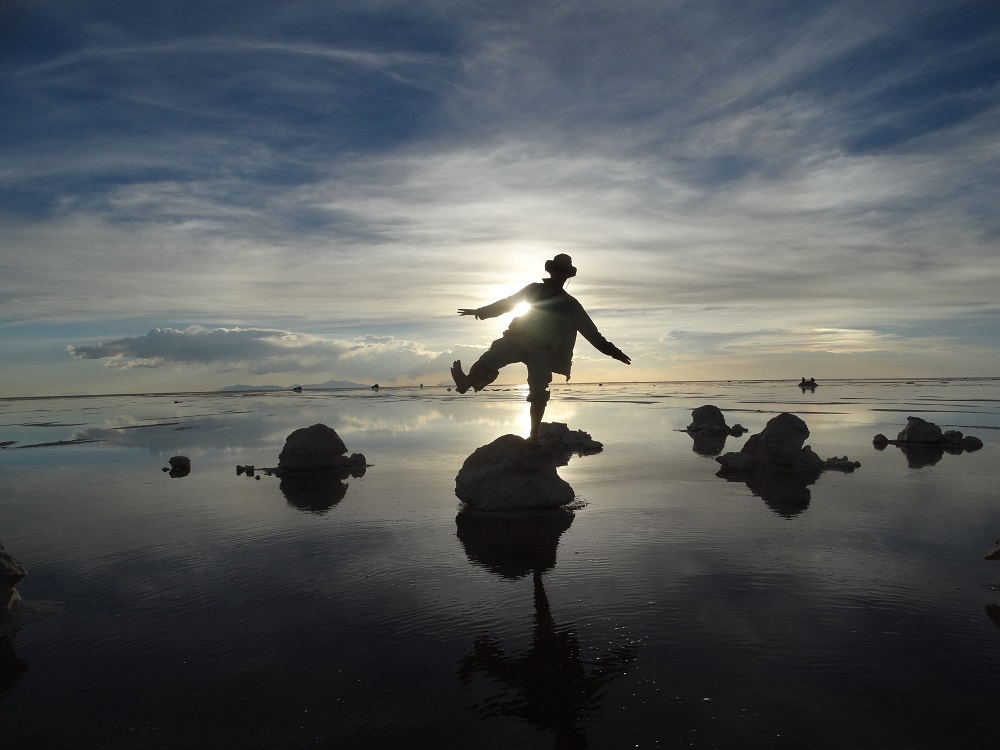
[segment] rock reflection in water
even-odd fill
[[[289,472],[281,475],[279,487],[289,505],[302,511],[317,514],[324,514],[339,503],[345,496],[349,485],[344,481],[349,477],[362,477],[365,473],[365,467],[358,467],[350,471],[344,470],[331,470],[300,472]]]
[[[991,604],[986,606],[985,610],[987,615],[993,623],[995,625],[1000,629],[1000,605],[996,604]]]
[[[554,567],[559,536],[571,525],[572,516],[566,513],[527,518],[504,518],[493,514],[481,516],[463,512],[458,516],[459,537],[470,561],[506,578],[519,579],[531,572],[533,584],[534,622],[531,647],[524,654],[507,654],[502,642],[486,634],[479,636],[459,665],[457,672],[461,685],[468,687],[476,676],[485,677],[501,690],[475,706],[481,718],[506,717],[519,719],[542,731],[552,731],[557,749],[587,747],[586,723],[598,710],[609,683],[622,674],[633,659],[632,650],[623,647],[584,662],[574,624],[556,625],[542,581],[542,573]]]
[[[960,455],[963,451],[961,447],[948,447],[937,445],[929,445],[910,444],[896,446],[906,459],[908,467],[918,469],[937,464],[943,457],[945,452],[954,455]],[[888,444],[876,444],[874,446],[876,450],[881,451],[885,450]]]
[[[529,516],[503,515],[494,512],[482,513],[466,510],[459,513],[456,519],[458,537],[470,561],[502,577],[513,579],[519,579],[533,572],[543,573],[551,569],[556,565],[556,551],[560,537],[571,525],[574,517],[572,512],[558,509]]]
[[[940,461],[944,454],[944,449],[938,446],[904,445],[906,446],[898,446],[907,459],[907,464],[909,468],[921,468],[934,465]]]
[[[14,644],[14,631],[0,631],[0,698],[2,698],[12,690],[15,684],[28,667],[27,663],[16,655]]]
[[[801,513],[808,508],[811,500],[811,491],[808,487],[815,483],[820,475],[810,472],[771,472],[765,471],[743,472],[728,472],[724,470],[716,474],[730,482],[743,482],[754,495],[761,498],[768,507],[782,517],[791,518]]]
[[[698,434],[696,435],[691,435],[693,442],[692,450],[697,454],[708,457],[713,457],[717,456],[723,452],[728,436],[727,434]]]

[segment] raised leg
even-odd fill
[[[473,388],[477,392],[496,380],[500,372],[478,361],[471,367],[467,376],[464,372],[460,360],[456,360],[452,365],[451,374],[456,385],[456,390],[460,393],[465,393],[469,388]]]
[[[456,386],[456,390],[460,393],[464,394],[470,388],[470,382],[468,376],[464,373],[460,360],[456,360],[453,364],[450,371]]]

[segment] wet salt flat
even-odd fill
[[[573,513],[527,519],[460,515],[454,478],[468,454],[504,433],[527,434],[527,406],[518,387],[461,397],[441,387],[343,391],[182,394],[0,400],[0,540],[29,571],[18,588],[27,603],[59,602],[55,614],[26,621],[12,639],[0,640],[0,703],[5,747],[391,747],[431,741],[440,747],[740,747],[887,748],[995,747],[1000,740],[1000,563],[982,560],[1000,533],[1000,380],[824,381],[811,393],[790,382],[655,383],[557,386],[545,418],[588,432],[606,446],[600,454],[573,457],[559,472],[577,492]],[[699,454],[684,431],[694,408],[709,402],[755,433],[775,414],[789,410],[806,421],[815,453],[861,461],[855,473],[827,472],[811,483],[753,486],[720,478],[712,456]],[[236,465],[273,466],[289,432],[321,421],[371,464],[364,476],[318,486],[237,475]],[[910,414],[983,439],[981,451],[916,457],[871,446],[876,432],[895,438]],[[192,473],[174,479],[160,469],[177,453],[191,457]],[[728,439],[724,450],[738,450],[748,436]]]

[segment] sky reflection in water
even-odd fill
[[[571,457],[560,473],[578,492],[577,511],[530,520],[482,517],[462,511],[454,494],[454,476],[472,450],[507,432],[523,433],[526,405],[517,389],[460,398],[442,389],[322,394],[184,395],[2,401],[0,441],[17,441],[0,452],[0,539],[29,570],[19,589],[27,600],[62,602],[57,614],[31,621],[0,643],[0,710],[11,711],[10,740],[39,746],[288,746],[335,738],[344,746],[392,746],[431,736],[444,746],[600,747],[653,744],[861,747],[983,746],[1000,739],[993,717],[1000,693],[993,676],[1000,665],[999,569],[981,559],[1000,532],[996,487],[997,381],[832,383],[806,394],[786,383],[647,384],[561,387],[546,417],[589,432],[606,446],[601,454]],[[780,410],[798,412],[813,431],[809,442],[820,456],[847,455],[863,465],[853,473],[828,472],[810,481],[729,482],[715,475],[719,466],[683,432],[692,408],[711,402],[755,433]],[[273,466],[289,432],[318,421],[329,425],[371,465],[362,477],[339,477],[295,487],[278,477],[237,475],[236,465]],[[878,431],[894,438],[909,412],[983,438],[985,449],[920,463],[893,446],[877,452],[870,439]],[[192,474],[173,479],[160,470],[175,453],[192,457]],[[101,442],[21,450],[16,446],[81,439]],[[720,450],[738,450],[747,436],[728,439]]]

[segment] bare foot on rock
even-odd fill
[[[470,385],[468,376],[463,372],[460,360],[456,360],[453,364],[450,372],[456,385],[456,390],[463,395],[469,389]]]

